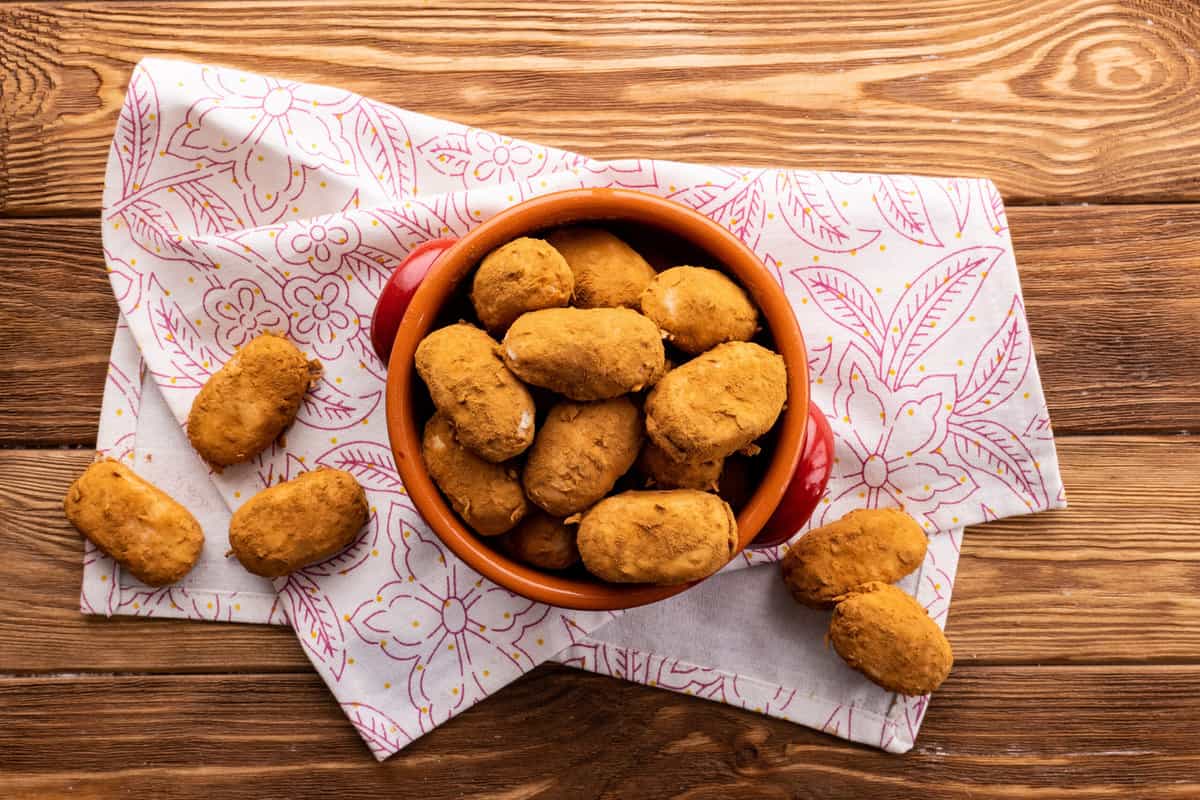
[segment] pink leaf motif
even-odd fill
[[[427,240],[455,234],[455,226],[435,209],[427,206],[422,202],[414,200],[406,203],[376,209],[372,212],[385,224],[389,226],[394,236],[399,232],[406,235],[397,238],[403,246],[410,248],[416,244]]]
[[[387,492],[401,494],[405,493],[392,457],[391,451],[380,443],[368,440],[362,440],[345,443],[334,448],[319,456],[316,460],[318,464],[346,471],[353,474],[366,491]]]
[[[196,331],[191,322],[181,311],[177,303],[160,298],[153,310],[154,331],[159,347],[168,354],[174,373],[154,372],[162,388],[198,388],[213,371],[212,365],[218,361]]]
[[[1022,308],[1019,297],[1014,297],[1008,313],[998,329],[982,347],[976,359],[966,384],[956,402],[955,411],[957,415],[973,415],[982,413],[1006,400],[1014,393],[1026,374],[1031,360],[1031,345],[1028,333],[1022,323]]]
[[[1008,229],[1007,219],[1002,197],[993,183],[987,179],[977,179],[976,184],[979,190],[981,208],[987,220],[988,225],[995,234],[999,235]]]
[[[659,186],[655,160],[648,159],[625,159],[607,162],[595,162],[588,159],[584,167],[590,171],[603,173],[609,180],[606,186],[613,187],[648,190]],[[593,169],[591,165],[602,166],[599,170]]]
[[[964,229],[970,213],[972,192],[970,183],[967,179],[959,178],[937,180],[937,185],[941,188],[948,198],[955,216],[956,226],[956,233],[961,233]]]
[[[727,674],[714,669],[702,668],[678,660],[668,661],[664,660],[658,667],[656,680],[657,686],[727,703],[726,684]]]
[[[411,193],[415,180],[416,171],[410,137],[402,120],[394,110],[386,106],[362,99],[357,107],[354,125],[354,139],[366,169],[370,175],[390,197],[399,198]]]
[[[122,175],[122,197],[127,197],[140,189],[150,168],[151,162],[158,147],[160,128],[158,101],[152,80],[144,69],[136,68],[131,79],[117,125],[113,145],[116,149]]]
[[[883,315],[874,297],[858,278],[849,272],[838,268],[821,266],[791,270],[791,274],[799,279],[820,310],[830,319],[851,332],[856,338],[861,339],[878,355],[881,351],[885,337]]]
[[[340,618],[330,599],[313,579],[299,571],[288,576],[278,594],[287,601],[288,616],[298,638],[318,667],[323,666],[339,681],[346,665],[346,650]]]
[[[317,385],[313,387],[304,395],[297,421],[306,426],[321,430],[339,430],[357,424],[370,415],[378,407],[382,394],[379,390],[356,396],[348,394],[323,378]]]
[[[766,205],[764,179],[766,170],[720,169],[728,179],[720,185],[697,184],[671,196],[672,198],[692,207],[728,229],[752,247],[758,243],[766,217]]]
[[[192,181],[176,184],[174,188],[179,197],[183,199],[192,215],[196,231],[201,235],[210,235],[221,234],[239,230],[241,226],[237,212],[218,192],[201,181]]]
[[[873,175],[870,179],[874,190],[872,199],[887,225],[902,236],[920,244],[940,247],[944,245],[935,231],[923,197],[915,178],[903,175]]]
[[[796,236],[811,246],[826,252],[844,253],[862,248],[876,240],[882,231],[853,227],[842,213],[828,186],[818,174],[813,172],[780,170],[776,174],[776,190],[778,206],[785,223]]]
[[[916,361],[949,331],[967,311],[977,295],[991,267],[1005,250],[994,247],[977,246],[963,249],[944,257],[916,277],[901,297],[891,318],[883,350],[884,361],[898,373],[894,384],[899,386]]]
[[[141,376],[136,374],[132,375],[127,374],[116,362],[110,360],[106,378],[107,382],[125,398],[125,402],[132,417],[137,418],[139,414],[141,395]]]
[[[143,281],[143,274],[125,260],[105,250],[104,253],[112,289],[119,306],[123,309],[128,309],[140,305],[142,299]]]
[[[1001,424],[991,420],[978,418],[952,421],[949,427],[957,451],[964,464],[974,471],[990,475],[1004,483],[1021,500],[1031,508],[1043,505],[1045,501],[1045,489],[1033,456],[1018,436]]]
[[[390,277],[393,269],[400,262],[395,257],[375,248],[361,247],[357,250],[343,255],[343,263],[352,273],[362,286],[368,290],[376,298]]]
[[[432,138],[419,145],[416,149],[423,155],[427,164],[440,173],[452,177],[463,178],[471,162],[472,153],[465,131]]]
[[[178,225],[166,209],[154,202],[147,199],[139,199],[125,206],[119,214],[128,227],[132,238],[136,244],[148,253],[167,260],[183,260],[187,261],[200,260],[182,242],[183,237],[178,232]]]
[[[342,703],[342,709],[373,753],[380,757],[392,754],[411,742],[413,737],[405,731],[401,724],[379,709],[371,705],[359,702]]]

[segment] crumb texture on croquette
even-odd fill
[[[730,507],[714,494],[691,490],[629,491],[606,498],[584,514],[580,522],[577,543],[585,567],[597,577],[610,582],[639,582],[673,585],[703,578],[717,571],[731,559],[738,545],[737,523]]]
[[[953,654],[946,636],[916,600],[895,586],[877,582],[868,584],[837,601],[829,629],[829,640],[846,663],[883,688],[907,695],[923,695],[936,690],[950,673],[953,663]]]
[[[467,525],[480,535],[491,536],[505,533],[524,517],[528,507],[516,469],[513,465],[492,463],[481,458],[460,443],[446,417],[439,412],[426,423],[422,445],[422,456],[432,479]]]
[[[569,305],[574,287],[574,275],[561,254],[545,240],[523,237],[507,243],[485,256],[477,270],[472,284],[471,299],[479,319],[489,331],[501,332],[523,313],[534,310]]]
[[[349,472],[323,467],[302,474],[258,493],[235,511],[230,521],[229,540],[233,553],[247,570],[262,577],[276,578],[331,557],[351,543],[368,520],[369,514],[365,491]]]
[[[527,456],[522,482],[529,499],[553,516],[565,517],[590,507],[609,493],[618,479],[632,466],[641,445],[643,425],[639,409],[626,396],[613,399],[583,403],[564,401],[556,404],[548,413]]]
[[[535,406],[529,391],[508,369],[497,353],[497,342],[479,328],[462,322],[441,328],[427,335],[417,347],[415,358],[416,369],[428,388],[433,403],[454,427],[458,441],[486,460],[499,463],[523,453],[532,443],[535,433]]]
[[[833,522],[810,531],[790,546],[781,563],[784,580],[795,599],[805,605],[818,608],[831,606],[835,598],[870,582],[894,583],[920,566],[925,557],[928,541],[926,534],[909,515],[897,508],[855,510]]]
[[[75,528],[140,581],[150,586],[161,586],[177,582],[191,570],[199,558],[204,540],[201,526],[190,512],[174,499],[124,465],[112,460],[104,460],[93,464],[70,486],[64,500],[64,510],[67,518]]]
[[[677,488],[681,489],[716,490],[725,460],[721,458],[704,461],[676,461],[660,447],[648,438],[643,446],[637,462],[638,469],[649,485],[664,489]]]
[[[699,354],[721,343],[731,341],[749,341],[759,327],[757,310],[743,289],[720,271],[703,267],[681,266],[660,272],[651,282],[640,298],[641,311],[666,332],[671,343],[686,353]]]
[[[563,257],[574,275],[574,306],[581,308],[621,307],[638,308],[641,295],[656,273],[646,260],[625,242],[611,233],[599,228],[581,226],[557,229],[547,237],[548,241]]]
[[[655,380],[662,372],[665,354],[660,331],[654,323],[638,312],[625,308],[565,308],[534,311],[520,316],[508,330],[501,349],[505,363],[512,372],[527,383],[554,391],[576,401],[607,399],[641,389]]]
[[[540,569],[555,570],[567,569],[579,561],[579,554],[576,543],[576,526],[565,524],[562,519],[550,516],[536,508],[510,532],[502,538],[502,549],[517,560]]]
[[[767,432],[775,423],[787,400],[787,373],[781,356],[757,344],[746,342],[731,342],[721,344],[672,370],[659,380],[647,397],[645,408],[647,434],[666,454],[677,461],[702,461],[723,458],[742,449]]]
[[[320,362],[309,362],[293,344],[281,336],[265,332],[240,348],[226,364],[208,379],[194,400],[189,413],[187,425],[188,438],[201,457],[216,468],[246,462],[268,447],[295,419],[305,393],[320,374]]]

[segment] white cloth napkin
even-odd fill
[[[87,554],[82,604],[84,611],[291,623],[310,658],[377,757],[383,758],[547,659],[751,708],[897,752],[911,748],[926,702],[879,690],[843,665],[821,642],[828,615],[801,609],[786,597],[775,569],[740,569],[779,558],[780,549],[747,553],[716,578],[670,601],[623,615],[566,611],[530,602],[484,580],[441,545],[409,504],[388,450],[382,403],[384,369],[371,352],[367,332],[376,294],[394,266],[421,240],[464,232],[503,208],[537,194],[578,186],[622,186],[667,196],[697,209],[736,232],[774,270],[795,308],[810,349],[814,399],[832,419],[839,460],[814,525],[861,506],[903,505],[932,535],[927,562],[902,584],[944,625],[963,525],[1063,505],[1062,488],[1002,205],[990,181],[700,166],[643,159],[606,163],[397,109],[342,91],[196,64],[147,60],[135,69],[110,153],[102,214],[106,260],[121,312],[101,424],[100,450],[125,459],[196,512],[209,540],[200,566],[176,588],[144,588],[95,551]],[[250,463],[213,476],[191,452],[179,427],[199,386],[244,342],[262,330],[282,330],[326,367],[286,440]],[[368,491],[372,522],[346,553],[269,585],[223,558],[228,513],[263,487],[323,463],[353,472]]]

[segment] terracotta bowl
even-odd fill
[[[770,459],[753,492],[738,512],[739,552],[769,527],[772,541],[785,539],[807,520],[824,489],[832,457],[832,437],[819,412],[810,413],[808,364],[804,342],[794,314],[776,278],[737,237],[693,210],[660,197],[627,190],[581,189],[548,194],[525,201],[482,223],[460,239],[430,241],[415,249],[384,288],[371,327],[375,348],[388,363],[387,418],[391,448],[408,495],[429,526],[452,551],[474,569],[501,586],[536,601],[575,609],[610,610],[634,607],[673,596],[692,585],[609,584],[593,578],[542,571],[511,560],[465,526],[440,493],[427,472],[421,454],[422,429],[430,414],[427,396],[413,364],[417,344],[434,328],[456,321],[465,306],[466,280],[486,253],[511,240],[565,224],[587,222],[620,229],[628,225],[649,240],[671,241],[731,275],[745,288],[760,309],[770,345],[784,357],[788,372],[789,401],[775,428],[773,445],[759,458]]]

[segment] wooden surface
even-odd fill
[[[1189,436],[1200,429],[1200,75],[1200,5],[1182,0],[931,0],[844,3],[593,3],[478,1],[424,3],[80,3],[0,4],[0,537],[0,797],[355,797],[402,794],[415,797],[1192,798],[1200,795],[1200,442]],[[77,611],[81,546],[58,509],[65,486],[90,459],[115,309],[103,277],[96,216],[107,144],[131,66],[147,55],[205,60],[346,87],[413,108],[600,156],[645,155],[691,160],[991,176],[1006,197],[1030,321],[1057,434],[1070,510],[982,525],[967,531],[948,631],[958,659],[910,755],[891,756],[748,712],[558,667],[543,667],[380,765],[374,763],[287,631],[266,627],[82,617]]]

